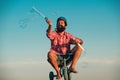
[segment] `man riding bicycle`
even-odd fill
[[[57,55],[55,54],[61,54],[66,55],[70,53],[74,54],[73,55],[73,56],[70,67],[69,68],[70,71],[74,73],[78,73],[78,72],[75,68],[77,62],[81,54],[82,50],[81,46],[80,48],[78,44],[82,45],[83,43],[83,41],[81,39],[74,36],[68,32],[65,31],[65,30],[67,27],[67,20],[63,17],[59,17],[57,20],[56,28],[53,32],[52,29],[52,23],[50,19],[47,19],[46,21],[48,25],[49,25],[47,30],[46,33],[47,37],[50,39],[51,43],[51,47],[48,53],[48,62],[52,65],[55,70],[57,74],[57,79],[60,80],[61,78],[59,67],[57,61]],[[72,44],[76,45],[71,49],[70,46]]]

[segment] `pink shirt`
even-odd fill
[[[57,31],[52,31],[51,33],[47,33],[47,37],[49,38],[51,42],[51,46],[50,51],[54,51],[59,54],[63,54],[70,53],[71,49],[70,51],[70,44],[75,44],[74,40],[72,39],[76,38],[70,34],[71,33],[65,32],[64,35],[61,35],[56,32]]]

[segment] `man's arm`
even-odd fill
[[[73,37],[72,40],[75,41],[73,42],[77,44],[78,42],[81,46],[83,44],[83,40],[77,37]]]
[[[51,20],[47,19],[46,21],[49,26],[48,27],[47,32],[50,33],[52,32],[52,24]]]
[[[83,40],[79,38],[77,38],[76,37],[75,42],[84,52],[84,49],[81,45],[83,44]]]
[[[82,45],[83,44],[83,40],[79,38],[76,38],[75,42],[78,43]]]

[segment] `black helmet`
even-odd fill
[[[59,20],[64,20],[65,24],[66,27],[67,25],[67,21],[65,17],[59,17],[57,20],[57,24]]]

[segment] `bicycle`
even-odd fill
[[[57,54],[58,58],[57,63],[58,61],[58,65],[60,69],[61,76],[64,77],[64,80],[71,80],[71,72],[68,68],[68,66],[71,62],[71,58],[74,56],[71,54],[65,55]],[[54,80],[54,77],[57,77],[57,75],[53,75],[55,74],[51,71],[49,74],[49,80]]]
[[[58,65],[60,69],[61,76],[64,77],[64,80],[71,80],[71,72],[68,68],[69,63],[71,63],[71,59],[73,58],[73,54],[69,54],[65,55],[57,54],[58,58],[57,63],[58,61]],[[53,75],[55,74],[51,71],[49,74],[49,78],[50,80],[54,80],[54,77],[57,77],[57,75]],[[85,51],[83,47],[78,43],[76,44],[84,51]]]

